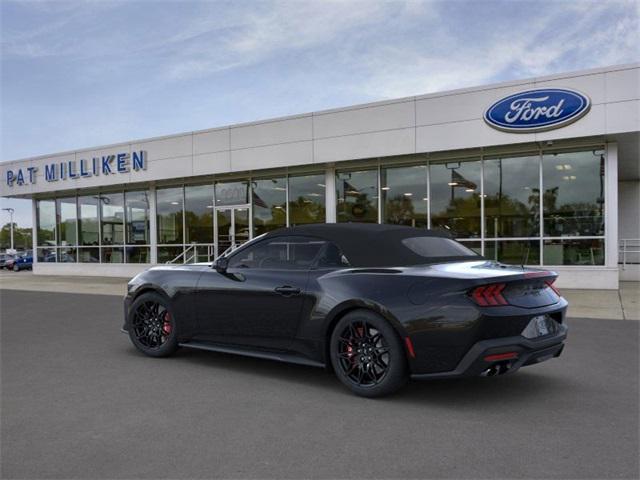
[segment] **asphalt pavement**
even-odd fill
[[[140,355],[120,331],[123,304],[120,296],[70,294],[1,290],[0,294],[1,334],[1,478],[513,478],[639,478],[639,322],[571,318],[568,344],[561,358],[523,369],[512,376],[415,382],[395,396],[374,400],[352,396],[333,376],[320,369],[200,351],[182,350],[173,358],[155,359]]]

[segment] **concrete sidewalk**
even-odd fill
[[[621,282],[620,290],[584,290],[562,289],[561,293],[569,301],[570,305],[568,312],[569,317],[610,319],[623,320],[640,320],[640,282]],[[57,276],[33,275],[31,271],[16,272],[0,271],[0,289],[13,290],[112,295],[124,296],[129,278]]]

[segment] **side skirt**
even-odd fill
[[[249,349],[245,347],[225,345],[214,343],[208,343],[192,341],[178,344],[182,347],[218,352],[272,360],[321,368],[325,367],[324,363],[318,362],[293,353],[285,352],[275,352]]]

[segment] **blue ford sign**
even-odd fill
[[[587,113],[590,107],[590,99],[585,95],[577,91],[568,89],[550,89],[546,88],[525,91],[504,98],[498,101],[486,110],[484,117],[485,121],[492,127],[503,131],[528,133],[558,128],[577,120]]]

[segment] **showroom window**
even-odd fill
[[[286,177],[278,177],[267,179],[257,179],[252,181],[253,232],[255,236],[286,226],[287,222],[286,205],[287,207],[286,199],[287,195],[286,188]]]
[[[100,195],[101,235],[101,263],[124,263],[124,194],[119,192]]]
[[[171,188],[164,188],[156,190],[157,206],[157,227],[158,249],[158,263],[165,263],[174,259],[183,253],[183,199],[184,192],[182,187],[173,187]]]
[[[226,206],[243,205],[249,203],[249,181],[236,181],[234,182],[217,182],[215,185],[215,194],[216,206]]]
[[[446,229],[456,238],[481,238],[481,232],[481,163],[479,159],[470,161],[453,161],[445,163],[430,164],[431,229]]]
[[[77,253],[77,212],[76,197],[58,198],[56,202],[58,224],[57,225],[58,235],[57,262],[75,262]]]
[[[78,213],[79,217],[78,222],[79,240],[78,261],[85,263],[95,263],[100,261],[99,246],[100,242],[99,225],[99,216],[98,211],[99,199],[98,195],[78,196]]]
[[[127,191],[125,195],[125,261],[128,263],[150,263],[150,222],[149,191]]]
[[[337,206],[337,222],[355,222],[378,223],[378,170],[363,170],[357,171],[338,172],[336,176]]]
[[[385,168],[381,169],[381,189],[382,195],[383,223],[397,224],[423,228],[428,226],[428,202],[427,165],[416,165],[407,167]]]
[[[318,174],[294,176],[290,176],[288,180],[289,192],[288,196],[289,216],[289,225],[292,226],[315,223],[324,223],[326,219],[326,199],[325,174]]]
[[[37,242],[38,248],[36,253],[38,261],[43,262],[56,262],[56,252],[55,248],[56,242],[56,204],[54,200],[39,200],[37,203]]]
[[[189,252],[187,260],[196,262],[212,260],[214,240],[213,239],[213,202],[214,188],[212,184],[205,185],[194,185],[185,187],[185,246],[188,247],[192,244],[196,244]]]

